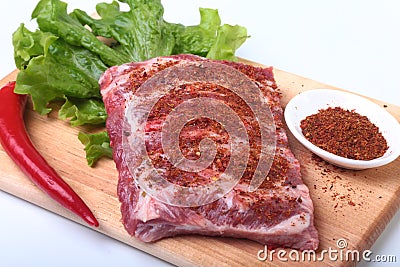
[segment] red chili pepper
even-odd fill
[[[11,82],[0,89],[0,142],[7,153],[26,175],[39,187],[55,200],[68,209],[78,215],[89,224],[97,227],[99,224],[95,217],[87,206],[83,201],[73,190],[56,172],[46,161],[35,148],[27,134],[23,118],[24,109],[27,99],[27,95],[19,95],[14,93],[15,82]]]

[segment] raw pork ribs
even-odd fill
[[[109,68],[100,79],[101,92],[108,115],[107,128],[110,138],[115,163],[119,172],[118,195],[121,203],[122,221],[128,233],[145,242],[151,242],[162,238],[185,234],[196,234],[228,237],[245,238],[257,241],[270,247],[284,247],[302,250],[309,249],[317,249],[319,241],[317,232],[314,226],[313,204],[307,186],[302,182],[299,163],[289,148],[287,137],[282,124],[282,109],[280,105],[280,95],[273,77],[272,68],[262,68],[240,63],[221,61],[215,61],[192,55],[175,55],[155,58],[144,62],[130,63]],[[146,147],[149,157],[156,168],[161,169],[165,179],[173,183],[183,186],[205,184],[215,179],[225,170],[230,155],[226,145],[229,140],[227,133],[219,124],[209,118],[200,118],[187,123],[181,132],[179,145],[183,155],[189,159],[196,159],[199,155],[199,141],[205,137],[210,138],[216,143],[217,151],[215,159],[207,169],[198,173],[179,170],[165,159],[160,138],[162,122],[173,108],[185,100],[202,96],[216,99],[228,105],[241,117],[248,133],[250,142],[250,154],[245,172],[237,185],[223,197],[209,204],[193,207],[184,207],[166,204],[145,193],[135,181],[130,171],[123,143],[123,130],[126,110],[129,101],[142,84],[157,73],[170,67],[192,62],[216,62],[232,67],[250,78],[260,90],[273,115],[276,128],[276,146],[274,159],[268,175],[258,189],[252,192],[247,192],[247,187],[254,171],[259,151],[260,130],[257,126],[255,119],[248,119],[252,114],[239,97],[222,86],[201,81],[189,84],[181,84],[160,99],[151,111],[146,126]]]

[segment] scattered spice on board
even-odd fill
[[[387,142],[380,132],[378,127],[371,122],[367,117],[359,114],[354,111],[345,110],[340,107],[330,107],[326,109],[321,109],[318,113],[308,116],[300,122],[303,135],[312,143],[320,148],[337,155],[351,159],[360,160],[371,160],[383,156],[388,148]]]
[[[355,172],[344,169],[333,165],[325,161],[317,155],[313,154],[311,156],[312,165],[314,163],[316,174],[315,178],[316,178],[313,189],[320,194],[329,195],[329,198],[324,198],[332,207],[334,212],[339,214],[344,213],[347,207],[358,211],[363,212],[368,210],[368,202],[365,200],[371,197],[376,197],[375,193],[371,190],[367,191],[357,186],[351,178]],[[319,196],[318,199],[322,199]]]

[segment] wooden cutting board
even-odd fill
[[[93,131],[94,129],[78,127],[73,129],[67,122],[58,120],[55,110],[48,116],[42,116],[32,110],[30,104],[25,115],[26,125],[33,142],[39,151],[59,173],[84,200],[92,210],[100,223],[100,227],[95,230],[174,264],[184,266],[252,266],[309,264],[319,266],[321,262],[282,262],[274,255],[272,260],[260,261],[256,254],[265,247],[261,244],[246,240],[226,238],[195,236],[183,236],[165,239],[151,244],[143,243],[128,235],[120,221],[119,203],[116,193],[118,175],[113,160],[102,160],[93,168],[87,167],[83,147],[77,138],[78,130]],[[392,163],[382,167],[360,171],[353,171],[340,169],[317,159],[288,133],[291,147],[301,164],[303,179],[308,186],[315,206],[315,224],[319,232],[320,246],[317,252],[317,256],[329,248],[344,252],[354,250],[362,251],[371,247],[400,206],[400,157]],[[30,182],[0,147],[0,189],[5,191],[86,226],[78,217],[62,208]],[[282,102],[283,107],[294,96],[302,91],[319,88],[333,88],[333,87],[299,76],[275,69],[275,77],[283,95]],[[347,260],[343,256],[342,260],[332,261],[326,254],[324,264],[332,266],[356,265],[356,261]],[[393,115],[400,121],[400,107],[374,100]],[[0,81],[1,86],[16,77],[17,70]],[[346,239],[347,247],[341,250],[337,246],[338,239]]]

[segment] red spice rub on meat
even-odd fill
[[[204,82],[181,85],[170,90],[154,107],[146,123],[146,147],[149,157],[156,166],[163,169],[164,178],[177,184],[183,185],[203,184],[213,180],[225,169],[230,156],[229,150],[225,148],[228,141],[225,130],[211,120],[200,118],[189,123],[181,130],[180,149],[186,158],[195,159],[199,156],[198,147],[200,139],[209,137],[217,144],[217,154],[211,165],[201,173],[188,173],[175,168],[164,158],[160,138],[161,124],[171,110],[185,99],[205,96],[222,102],[234,110],[241,118],[249,136],[250,149],[249,162],[239,183],[223,197],[209,204],[196,207],[185,207],[173,206],[160,202],[144,192],[134,180],[124,155],[130,151],[124,151],[122,131],[127,103],[141,85],[148,79],[157,73],[171,66],[193,62],[212,62],[207,59],[191,55],[177,55],[157,58],[144,62],[127,64],[110,68],[105,73],[100,80],[102,96],[108,113],[107,127],[114,153],[114,159],[119,173],[118,194],[121,206],[123,224],[128,232],[142,241],[149,242],[163,238],[184,234],[196,234],[245,238],[257,241],[270,247],[288,247],[298,249],[316,249],[319,243],[317,231],[314,226],[313,206],[307,186],[302,182],[299,163],[289,148],[286,134],[282,126],[282,109],[280,105],[280,95],[273,77],[272,68],[261,68],[239,63],[223,61],[217,62],[234,68],[250,78],[259,89],[265,101],[271,110],[276,128],[276,145],[275,156],[269,173],[260,187],[255,192],[247,192],[247,186],[255,168],[260,152],[260,131],[257,126],[254,115],[238,96],[221,86]]]

